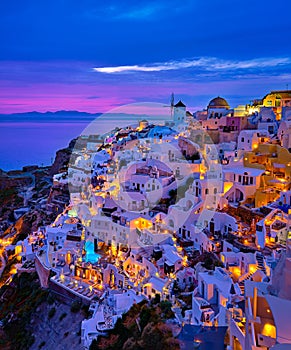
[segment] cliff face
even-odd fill
[[[54,162],[51,167],[49,174],[51,176],[52,176],[63,171],[67,170],[71,155],[76,142],[76,139],[73,139],[70,143],[68,147],[57,151],[56,154],[56,156]]]
[[[28,212],[22,216],[4,232],[3,236],[8,235],[13,238],[14,243],[19,240],[22,240],[27,237],[28,234],[33,231],[36,231],[39,226],[50,224],[54,217],[51,213],[47,213],[45,210],[41,210],[32,210]]]
[[[31,176],[14,177],[10,177],[6,175],[2,175],[1,177],[0,175],[0,190],[7,190],[7,189],[23,187],[31,185],[32,181],[32,180]]]
[[[67,148],[65,149],[64,149],[57,151],[56,156],[54,162],[51,167],[49,175],[52,176],[65,170],[66,170],[70,159],[71,154],[71,150]]]

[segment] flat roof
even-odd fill
[[[232,173],[240,175],[244,175],[244,173],[248,173],[248,175],[258,176],[264,173],[265,171],[264,169],[260,169],[256,168],[246,167],[239,165],[237,166],[224,166],[222,170],[226,173],[232,172]]]

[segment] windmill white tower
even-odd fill
[[[180,100],[179,102],[174,105],[173,112],[174,110],[173,116],[173,120],[175,125],[177,126],[184,123],[186,119],[186,107],[184,103]]]

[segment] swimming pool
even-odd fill
[[[99,261],[100,255],[94,252],[94,243],[90,241],[86,241],[85,245],[85,249],[86,253],[85,256],[85,262],[89,262],[94,264],[95,263]]]

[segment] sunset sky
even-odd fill
[[[96,112],[103,112],[120,105],[139,101],[169,103],[171,92],[175,93],[176,99],[182,99],[191,111],[205,107],[210,98],[219,95],[225,97],[232,106],[247,103],[253,98],[264,96],[270,89],[286,89],[288,83],[291,89],[291,23],[290,16],[291,4],[289,0],[265,1],[191,0],[149,1],[118,1],[28,0],[0,1],[0,113],[57,110],[63,109]]]

